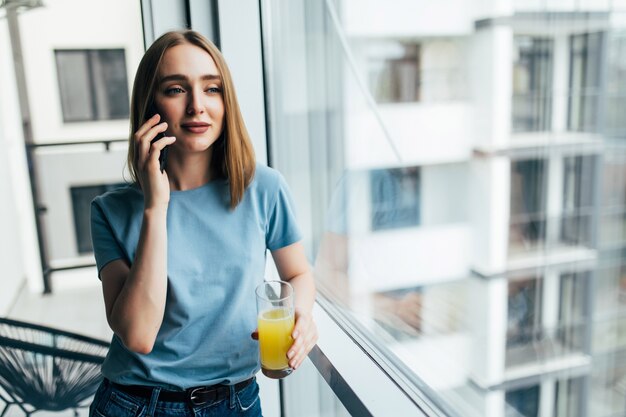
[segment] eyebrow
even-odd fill
[[[188,79],[189,78],[184,75],[180,74],[173,74],[162,77],[159,81],[159,85],[160,84],[170,81],[187,81]],[[213,74],[206,74],[200,77],[201,80],[208,80],[206,81],[214,80],[221,81],[221,77],[219,75]]]

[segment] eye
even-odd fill
[[[169,88],[165,90],[165,94],[169,95],[173,95],[175,94],[184,92],[184,90],[182,88],[178,87],[172,87],[174,88]]]
[[[206,90],[208,93],[217,94],[221,93],[221,88],[217,87],[210,87]]]

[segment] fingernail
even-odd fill
[[[290,351],[288,354],[288,357],[291,358],[294,356],[294,351]]]
[[[298,331],[294,331],[292,335],[292,336],[294,339],[298,337],[299,333]]]

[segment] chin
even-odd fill
[[[176,141],[181,144],[181,148],[185,151],[190,152],[200,152],[207,151],[218,139],[204,138],[184,138],[186,139]]]

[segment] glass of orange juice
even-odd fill
[[[295,324],[294,313],[294,291],[292,286],[284,281],[266,281],[256,287],[258,320],[258,331],[262,374],[270,378],[278,379],[289,375],[293,370],[289,365],[287,355],[288,350],[293,344],[292,332]]]

